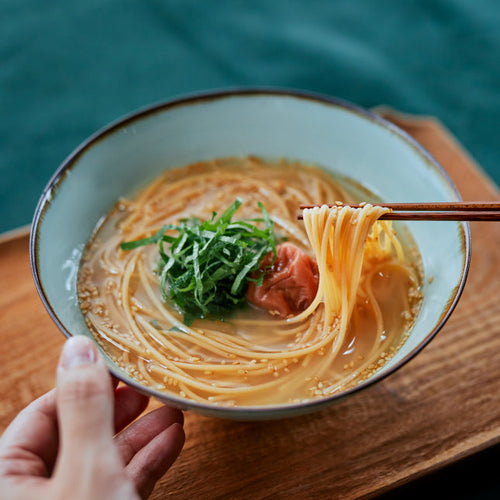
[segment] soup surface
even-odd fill
[[[218,159],[169,170],[133,198],[120,200],[96,230],[84,253],[78,279],[80,305],[88,326],[98,342],[117,365],[140,383],[158,390],[193,400],[219,405],[256,406],[294,403],[328,396],[358,384],[382,367],[404,341],[420,307],[422,274],[418,252],[404,226],[397,225],[395,232],[389,222],[375,222],[367,241],[356,251],[360,269],[348,311],[339,306],[332,314],[332,295],[327,293],[328,277],[323,271],[315,303],[303,306],[304,311],[285,316],[247,302],[222,319],[200,317],[186,321],[185,312],[160,289],[159,244],[146,244],[124,251],[121,244],[153,236],[164,226],[194,217],[206,221],[223,212],[238,198],[243,202],[234,215],[234,220],[256,220],[256,227],[262,226],[262,204],[269,215],[278,243],[284,240],[317,261],[304,221],[296,220],[300,204],[374,201],[373,195],[352,181],[335,177],[317,167],[289,161],[267,162],[255,157]],[[344,242],[341,230],[336,251],[348,253],[355,248],[352,239]],[[352,277],[345,275],[336,292],[342,297]],[[358,224],[352,214],[351,226]]]

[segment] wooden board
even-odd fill
[[[384,381],[330,408],[308,416],[269,422],[240,423],[186,414],[186,445],[180,457],[152,494],[153,499],[227,498],[242,499],[273,498],[355,498],[373,496],[460,458],[500,442],[500,306],[497,293],[500,282],[500,223],[472,223],[472,266],[464,294],[451,318],[435,339],[415,359]],[[64,339],[46,313],[35,291],[28,260],[28,239],[25,233],[0,242],[0,319],[1,329],[0,429],[4,428],[20,409],[34,398],[53,387],[56,362]],[[449,134],[434,120],[407,118],[382,110],[424,144],[445,167],[466,200],[499,199],[499,193]]]

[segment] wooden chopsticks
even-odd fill
[[[392,211],[379,217],[382,220],[402,220],[415,221],[419,220],[424,221],[428,220],[437,221],[500,221],[500,202],[432,202],[430,203],[372,203],[372,205],[390,208]],[[353,208],[361,208],[363,205],[336,203],[327,205],[331,207],[338,206],[349,206]],[[300,209],[311,208],[320,205],[301,205]],[[302,219],[302,214],[298,214],[298,219]]]

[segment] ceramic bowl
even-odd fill
[[[135,191],[156,177],[165,169],[218,157],[253,155],[272,158],[289,158],[319,165],[357,180],[384,201],[453,201],[461,199],[456,189],[441,167],[422,147],[401,130],[372,113],[340,100],[298,92],[256,89],[200,94],[155,105],[127,116],[102,129],[79,146],[57,170],[41,196],[33,221],[30,246],[32,269],[37,289],[47,310],[64,335],[90,335],[79,307],[76,292],[76,278],[82,251],[98,221],[111,209],[119,197]],[[470,238],[468,224],[456,222],[414,222],[407,224],[421,253],[425,275],[434,279],[423,283],[423,304],[408,339],[397,353],[379,372],[353,389],[324,399],[299,404],[244,408],[225,408],[197,403],[141,386],[107,359],[110,371],[126,383],[166,403],[214,416],[237,419],[268,419],[305,413],[333,403],[382,379],[404,365],[430,341],[447,320],[458,300],[464,285],[470,260]]]

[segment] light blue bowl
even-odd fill
[[[260,157],[287,158],[317,164],[357,180],[384,201],[455,201],[460,199],[455,187],[437,162],[417,143],[398,128],[366,110],[332,98],[296,92],[257,89],[220,92],[192,96],[156,105],[125,117],[98,132],[77,148],[61,165],[43,192],[34,216],[30,245],[31,265],[36,286],[47,310],[64,335],[90,335],[77,302],[76,279],[81,253],[98,221],[111,209],[120,196],[129,195],[144,186],[166,169],[218,157],[255,155]],[[464,287],[470,259],[470,235],[467,223],[451,222],[414,222],[407,224],[421,253],[425,276],[434,278],[424,282],[422,308],[406,342],[393,358],[374,376],[352,389],[325,399],[299,404],[244,408],[223,408],[167,395],[139,384],[108,360],[110,371],[126,383],[169,404],[214,416],[238,419],[266,419],[301,414],[321,408],[374,383],[398,369],[414,356],[433,338],[452,312]]]

